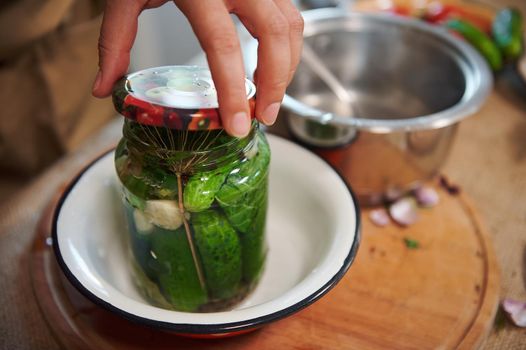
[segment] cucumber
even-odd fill
[[[476,27],[466,21],[458,19],[452,19],[446,22],[446,27],[458,33],[479,51],[486,60],[493,71],[499,71],[502,67],[503,63],[501,54],[498,48],[492,40],[484,33]]]
[[[157,263],[150,254],[151,249],[150,232],[146,233],[140,228],[136,221],[135,212],[138,211],[128,204],[125,208],[129,230],[130,246],[132,253],[139,266],[150,280],[156,281],[157,277],[156,265]]]
[[[156,257],[159,267],[158,276],[159,286],[162,293],[168,302],[177,310],[191,312],[196,311],[199,307],[207,302],[207,294],[205,289],[201,286],[184,228],[173,231],[156,227],[152,237],[152,253]]]
[[[258,209],[249,231],[239,233],[239,236],[241,244],[243,273],[243,280],[250,284],[258,280],[263,269],[264,264],[267,251],[265,236],[265,227],[267,208],[267,198],[266,193],[261,193],[264,191],[260,191],[260,196],[264,196]]]
[[[268,167],[270,160],[270,151],[269,146],[265,139],[261,137],[258,141],[258,154],[249,160],[246,160],[238,166],[237,171],[232,171],[219,191],[216,196],[217,201],[224,211],[233,227],[239,231],[243,232],[247,232],[250,228],[260,204],[258,201],[257,193],[261,187],[266,192],[266,182],[268,171]]]
[[[260,203],[256,202],[256,190],[252,190],[248,192],[242,192],[241,195],[234,197],[231,201],[218,200],[231,225],[239,232],[248,232],[250,229],[259,207]],[[233,186],[232,191],[237,190]]]
[[[510,60],[516,60],[521,56],[523,49],[523,34],[522,27],[523,27],[521,14],[517,9],[509,8],[505,8],[498,12],[493,22],[492,29],[493,38],[498,47],[501,51],[505,59]]]
[[[224,182],[231,168],[223,167],[223,168],[207,172],[198,173],[189,178],[184,189],[184,205],[185,209],[191,212],[197,212],[205,210],[209,208],[213,202],[217,193]]]
[[[202,266],[207,288],[212,299],[221,299],[233,297],[236,293],[240,283],[242,271],[241,260],[241,249],[239,239],[236,232],[232,227],[224,216],[217,212],[212,210],[203,211],[192,215],[192,225],[197,249],[201,258]]]

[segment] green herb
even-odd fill
[[[410,249],[417,249],[420,247],[420,243],[417,240],[409,238],[405,237],[407,238],[404,238],[404,242],[407,248]]]
[[[145,197],[140,195],[147,192],[148,188],[146,184],[132,176],[129,176],[126,180],[124,187],[124,194],[125,198],[130,205],[137,209],[144,210],[145,206],[145,201],[141,198]]]

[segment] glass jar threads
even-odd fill
[[[242,139],[229,136],[221,127],[217,106],[217,99],[209,71],[203,68],[182,66],[170,66],[141,71],[127,76],[117,83],[113,95],[114,104],[119,112],[126,117],[121,140],[115,153],[115,164],[123,190],[123,201],[126,213],[131,263],[134,271],[134,281],[145,298],[155,305],[180,311],[199,312],[224,310],[239,302],[255,287],[263,270],[266,256],[265,228],[270,150],[264,135],[254,120],[249,135]],[[247,99],[252,102],[255,88],[251,82],[247,81]]]

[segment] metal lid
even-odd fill
[[[159,126],[183,130],[209,130],[222,128],[221,120],[218,107],[217,94],[210,72],[207,68],[192,66],[165,66],[142,70],[125,76],[115,84],[112,96],[115,108],[120,114],[141,124],[155,126]],[[249,102],[252,118],[254,118],[254,105],[255,85],[245,78],[246,95]]]

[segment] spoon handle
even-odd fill
[[[285,109],[293,113],[298,116],[308,119],[316,121],[323,124],[334,124],[343,126],[356,127],[360,127],[359,119],[348,117],[339,116],[329,112],[323,111],[313,107],[309,106],[286,94],[283,99],[282,104]]]
[[[339,99],[343,102],[350,104],[354,100],[350,93],[334,75],[327,67],[320,58],[314,51],[307,42],[304,42],[302,53],[302,59],[313,73],[315,73],[329,88],[336,96]]]

